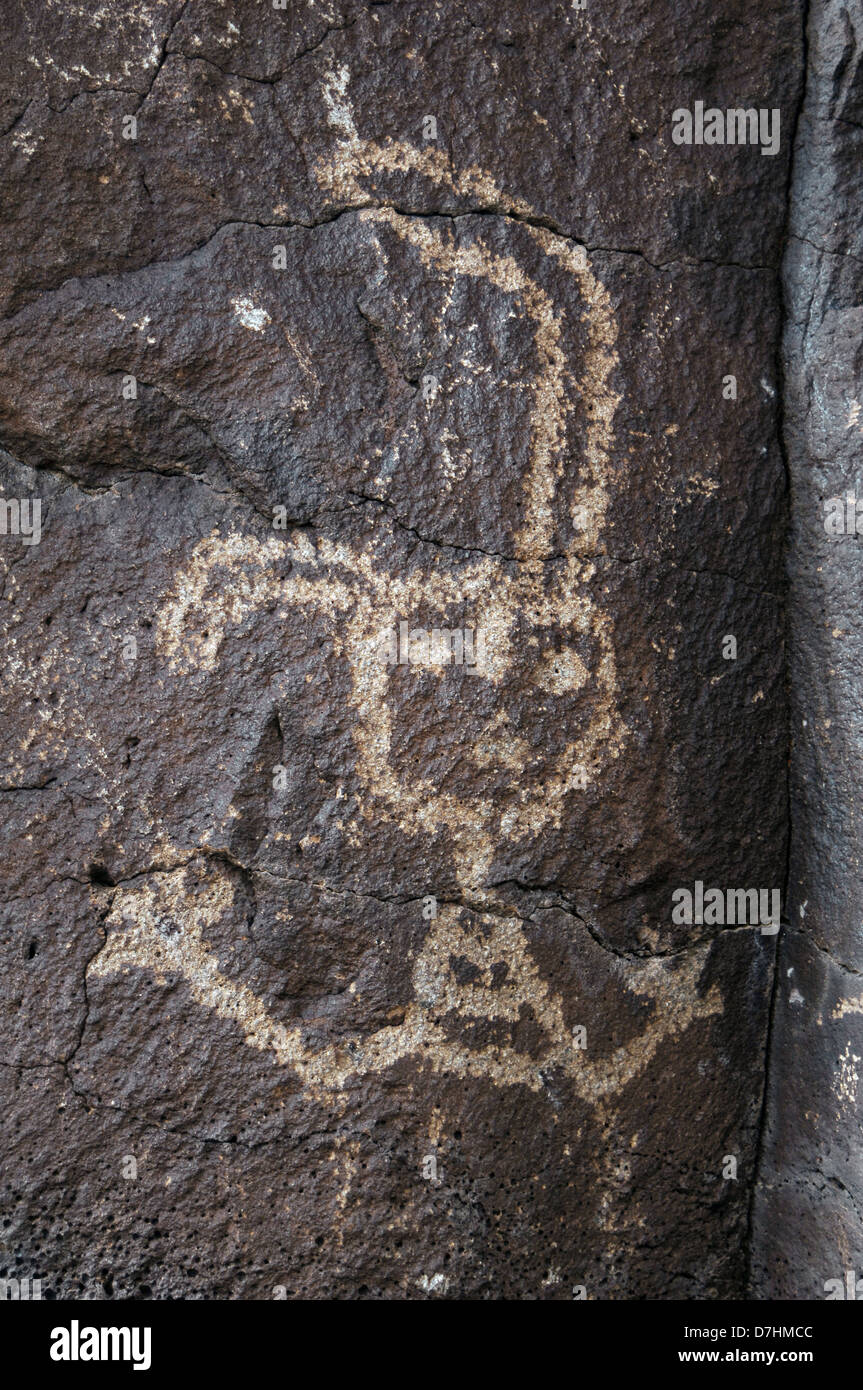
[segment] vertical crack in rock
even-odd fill
[[[797,163],[799,127],[806,106],[810,74],[809,47],[810,0],[802,0],[800,21],[801,55],[798,102],[791,127],[786,196],[786,210],[782,252],[778,270],[778,292],[781,312],[776,344],[777,415],[779,442],[787,482],[789,517],[795,505],[795,491],[790,459],[791,443],[787,436],[789,374],[785,361],[785,336],[793,301],[787,279],[787,250],[792,235],[794,202],[797,194],[798,167]],[[749,1200],[745,1286],[748,1295],[752,1292],[753,1247],[756,1239],[756,1212],[763,1172],[765,1135],[768,1122],[775,1041],[774,1035],[781,943],[777,937],[772,967],[770,998],[764,1048],[764,1070],[752,1183]],[[791,875],[792,839],[792,796],[791,773],[789,766],[785,792],[788,835],[782,899],[787,920]],[[786,689],[788,693],[788,719],[789,761],[791,756],[791,695],[793,680],[789,654],[790,650],[791,599],[787,597],[783,645],[786,657]]]
[[[859,528],[861,376],[860,337],[863,326],[859,173],[863,159],[863,38],[859,11],[849,5],[812,0],[807,9],[807,85],[796,136],[783,277],[784,438],[793,495],[788,550],[791,749],[789,874],[786,900],[790,926],[780,940],[758,1175],[753,1204],[750,1282],[755,1298],[844,1298],[863,1264],[859,1065],[863,1052],[859,981],[863,960],[860,926],[861,805],[858,768],[863,739],[859,698],[863,669],[858,609],[862,570],[855,530]],[[836,217],[839,207],[853,210],[847,219]]]

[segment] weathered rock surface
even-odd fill
[[[743,0],[708,6],[621,0],[581,11],[556,3],[335,4],[153,3],[40,20],[23,4],[4,55],[0,477],[6,499],[42,498],[41,543],[2,535],[3,809],[7,846],[2,915],[5,1266],[60,1296],[359,1297],[718,1298],[744,1289],[775,941],[756,928],[674,925],[671,893],[694,882],[775,888],[784,881],[787,830],[783,546],[787,497],[777,413],[778,284],[790,151],[674,146],[670,114],[699,100],[779,109],[790,132],[802,77],[800,5],[784,0],[753,19]],[[478,666],[386,665],[380,635],[399,625],[483,632]]]
[[[860,693],[863,676],[860,607],[862,568],[851,501],[850,534],[832,534],[826,526],[838,509],[848,519],[847,495],[861,497],[861,330],[863,323],[863,234],[858,213],[863,162],[863,90],[861,17],[856,8],[813,1],[808,24],[808,83],[796,144],[788,247],[783,274],[787,303],[784,349],[786,390],[785,426],[794,502],[789,546],[792,758],[789,920],[779,957],[763,1161],[755,1210],[753,1282],[759,1296],[814,1299],[845,1294],[863,1274],[863,1186],[859,1073],[863,1049],[863,943],[860,924],[862,809],[859,759],[863,745]]]

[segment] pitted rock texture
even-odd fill
[[[20,13],[5,52],[0,435],[3,496],[42,500],[40,543],[1,536],[4,751],[0,797],[9,849],[2,910],[5,1124],[3,1260],[58,1296],[482,1298],[723,1298],[744,1290],[776,939],[751,928],[675,926],[671,892],[682,885],[780,885],[787,856],[784,540],[787,500],[778,413],[779,281],[790,149],[675,147],[670,114],[699,100],[779,109],[792,127],[803,69],[799,5],[774,2],[754,30],[742,0],[685,17],[669,3],[342,4],[142,3],[131,20],[109,1],[99,12]],[[475,665],[387,664],[380,643],[401,625],[483,633]]]
[[[863,241],[858,213],[863,145],[863,21],[856,6],[812,1],[808,25],[808,83],[796,141],[788,247],[783,271],[787,308],[783,348],[786,387],[785,429],[794,498],[789,548],[792,759],[789,922],[779,955],[763,1159],[755,1208],[753,1286],[758,1296],[803,1299],[848,1297],[863,1275],[863,1177],[860,1164],[863,1097],[859,1083],[863,1045],[863,940],[860,921],[862,820],[859,767],[863,736],[860,701],[863,660],[860,617],[861,561],[855,524],[863,534],[863,482],[860,468],[863,392],[859,341],[863,324]]]

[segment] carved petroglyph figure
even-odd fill
[[[227,626],[275,602],[277,615],[301,605],[329,617],[336,654],[344,655],[349,665],[358,774],[366,789],[365,817],[393,819],[406,834],[431,833],[445,825],[451,834],[457,880],[464,889],[481,888],[498,844],[507,836],[530,836],[548,825],[559,825],[565,796],[591,782],[595,759],[617,756],[625,734],[614,706],[614,654],[605,620],[578,589],[592,565],[570,558],[559,577],[545,588],[542,575],[521,568],[513,578],[499,561],[486,557],[462,567],[457,574],[419,571],[404,577],[378,570],[372,548],[356,553],[350,546],[322,538],[315,544],[302,534],[285,542],[274,538],[265,543],[237,534],[202,540],[158,616],[156,642],[174,672],[214,668]],[[439,608],[459,602],[469,609],[487,637],[477,674],[502,690],[513,659],[509,629],[528,605],[536,626],[564,625],[593,637],[600,655],[593,677],[598,693],[594,720],[554,759],[543,785],[517,789],[504,813],[490,799],[441,790],[424,777],[400,777],[390,754],[392,723],[386,697],[392,669],[379,658],[380,637],[400,612]],[[558,655],[553,674],[546,656],[536,662],[534,680],[577,689],[590,675],[575,653],[569,662]],[[525,771],[528,753],[515,739],[508,744],[513,774]],[[496,731],[492,726],[485,734],[494,743]],[[506,720],[505,706],[501,703],[498,720]],[[280,577],[289,560],[292,573]]]
[[[654,1014],[635,1045],[620,1046],[596,1061],[575,1045],[565,1021],[562,1000],[542,978],[532,960],[519,919],[481,914],[482,931],[470,930],[460,921],[460,908],[443,904],[413,964],[414,997],[401,1022],[315,1050],[305,1043],[302,1029],[277,1022],[252,990],[227,976],[207,938],[220,915],[233,909],[233,885],[225,870],[216,868],[203,891],[192,892],[185,867],[117,891],[107,923],[108,942],[89,967],[90,977],[103,977],[140,969],[150,970],[159,984],[179,973],[197,1004],[238,1025],[248,1046],[271,1054],[277,1064],[291,1069],[315,1099],[342,1089],[352,1075],[379,1072],[408,1056],[443,1073],[487,1079],[497,1086],[523,1085],[536,1092],[543,1087],[543,1073],[557,1069],[568,1078],[580,1098],[599,1107],[649,1064],[662,1040],[680,1035],[693,1020],[722,1012],[721,994],[715,985],[701,998],[696,988],[706,949],[695,950],[673,975],[660,959],[631,963],[627,986],[634,994],[656,1001]],[[517,1021],[523,1006],[533,1010],[545,1042],[538,1060],[506,1044],[475,1048],[465,1045],[443,1026],[443,1019]],[[472,984],[458,984],[449,965],[454,956],[470,962],[478,971]],[[506,965],[505,978],[492,989],[494,967]]]
[[[501,843],[560,825],[566,798],[587,786],[620,752],[627,734],[617,705],[614,649],[609,620],[588,589],[597,567],[588,555],[599,547],[608,502],[613,420],[618,398],[612,386],[617,328],[608,295],[591,270],[585,249],[538,227],[525,232],[573,278],[586,311],[586,346],[579,365],[570,364],[561,345],[562,311],[513,257],[492,251],[479,237],[465,246],[450,229],[370,203],[363,184],[378,171],[411,169],[484,205],[528,216],[531,210],[506,196],[480,168],[452,172],[442,150],[360,139],[347,93],[349,76],[344,68],[330,75],[324,95],[339,147],[317,170],[320,184],[374,228],[387,228],[415,249],[430,275],[478,277],[517,300],[532,328],[540,370],[532,384],[530,463],[523,484],[524,509],[511,563],[480,553],[446,573],[431,567],[394,575],[379,563],[375,548],[295,533],[262,541],[249,534],[213,534],[197,544],[156,614],[156,645],[171,672],[216,671],[226,632],[263,608],[281,615],[299,608],[326,618],[335,654],[348,665],[357,775],[362,787],[359,820],[390,821],[408,836],[449,830],[457,882],[478,908],[479,931],[465,925],[460,907],[442,905],[413,964],[414,997],[401,1023],[315,1050],[305,1042],[302,1027],[277,1023],[253,991],[225,975],[207,937],[216,919],[231,908],[232,882],[211,860],[211,887],[194,897],[184,889],[184,868],[153,876],[145,885],[118,888],[107,924],[108,942],[90,965],[91,976],[106,977],[133,969],[180,974],[197,1003],[239,1026],[247,1043],[296,1073],[312,1096],[338,1091],[353,1074],[377,1073],[407,1056],[443,1072],[540,1090],[543,1070],[559,1069],[606,1120],[607,1100],[648,1064],[662,1041],[679,1035],[693,1021],[722,1011],[717,987],[699,998],[697,984],[709,947],[695,949],[675,968],[660,960],[609,963],[624,989],[654,1004],[640,1038],[597,1059],[574,1045],[560,996],[552,991],[531,958],[521,920],[485,888],[489,868]],[[486,636],[478,678],[502,693],[497,711],[467,756],[478,767],[493,758],[512,771],[512,796],[504,810],[490,798],[441,789],[426,778],[400,776],[392,754],[392,718],[387,699],[392,670],[378,659],[380,636],[404,614],[420,610],[445,616],[456,609]],[[555,627],[588,639],[597,658],[589,671],[577,651],[538,652],[532,680],[540,689],[577,692],[592,681],[591,719],[553,760],[543,784],[521,785],[529,747],[509,725],[504,696],[517,618],[527,614],[536,633]],[[565,425],[573,381],[590,403],[584,451],[587,477],[568,500],[583,552],[550,561],[553,503],[564,472]],[[516,1021],[523,1006],[532,1009],[544,1040],[538,1058],[506,1044],[473,1046],[454,1038],[442,1019]],[[466,958],[477,969],[472,984],[457,983],[450,958]],[[493,966],[506,965],[504,985],[491,989]],[[180,929],[167,935],[159,926],[166,914]]]

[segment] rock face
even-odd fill
[[[97,16],[21,11],[4,51],[0,472],[9,523],[0,537],[6,865],[0,932],[5,1094],[2,1261],[58,1297],[723,1298],[745,1289],[776,937],[754,925],[675,922],[672,893],[693,883],[774,890],[784,885],[788,833],[783,550],[787,500],[779,421],[780,266],[794,120],[804,77],[800,4],[775,0],[754,26],[744,0],[682,9],[674,0],[389,4],[144,0],[133,16],[110,0]],[[674,144],[671,113],[703,102],[780,111],[781,149]],[[835,978],[813,915],[796,968]],[[823,255],[818,303],[832,299],[849,262]],[[455,661],[435,660],[430,633],[448,632]],[[844,334],[851,319],[833,313],[808,331]]]
[[[860,927],[862,821],[859,767],[863,738],[860,703],[863,657],[859,608],[863,569],[854,532],[863,533],[860,445],[863,432],[860,345],[863,322],[863,235],[857,210],[863,165],[863,81],[860,14],[851,8],[814,1],[809,14],[807,90],[796,142],[788,246],[784,267],[787,308],[784,348],[786,387],[785,427],[794,500],[789,550],[792,699],[792,828],[788,909],[791,929],[783,935],[777,979],[762,1179],[755,1208],[754,1289],[760,1295],[798,1298],[853,1297],[863,1271],[863,1175],[861,1169],[859,1072],[863,1050],[863,939]]]

